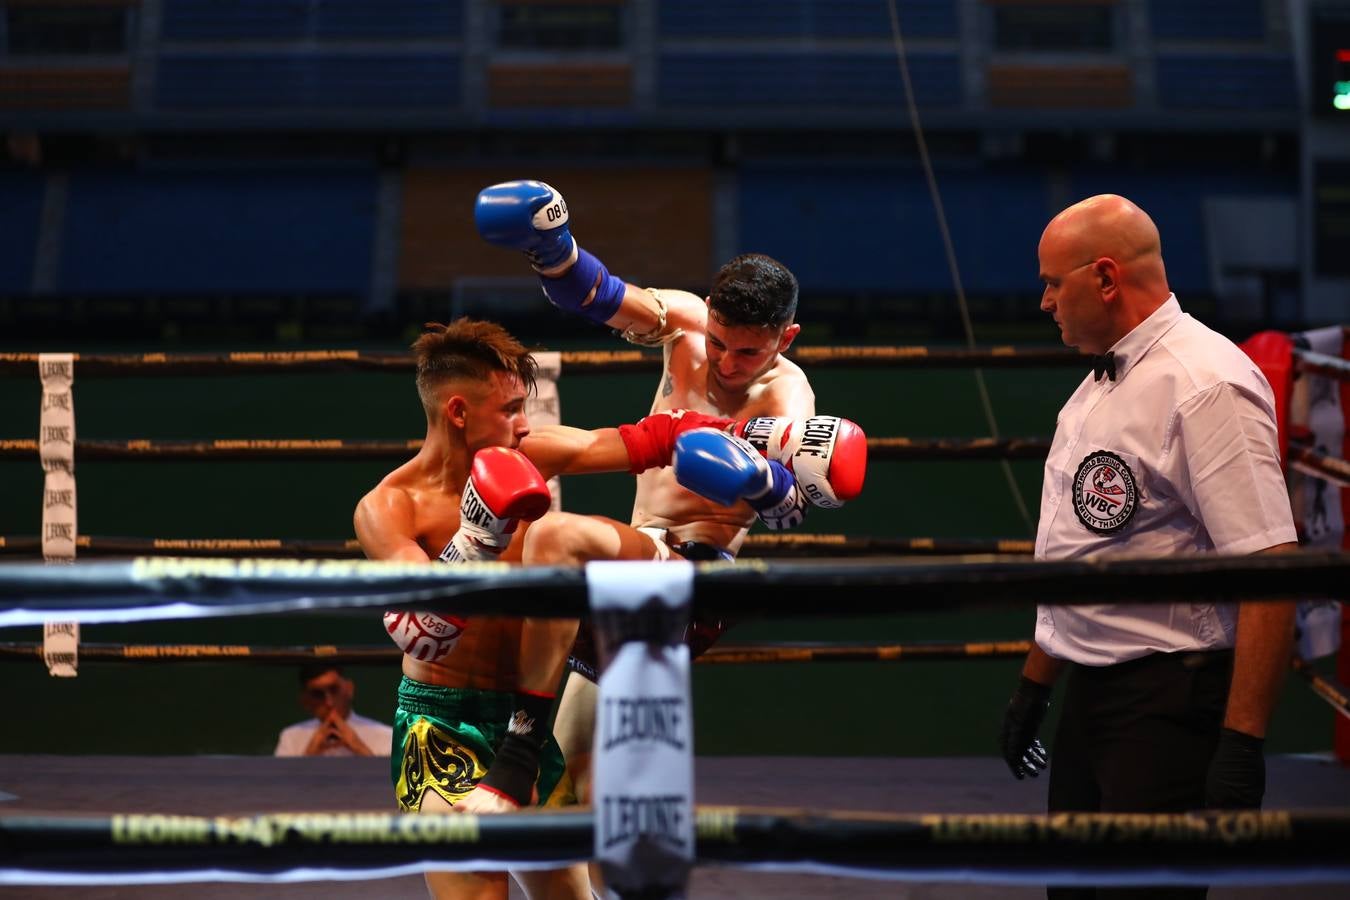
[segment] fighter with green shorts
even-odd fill
[[[393,722],[395,752],[391,758],[391,775],[401,811],[419,812],[426,791],[433,791],[452,805],[474,789],[494,760],[494,749],[501,743],[511,717],[520,704],[514,693],[432,685],[404,677],[399,685],[397,707]],[[550,736],[541,751],[537,787],[539,807],[557,807],[576,802],[569,789],[562,754],[555,740]]]

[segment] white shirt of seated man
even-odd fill
[[[325,668],[305,667],[301,670],[300,704],[314,717],[282,729],[274,752],[274,756],[389,756],[392,744],[392,730],[389,726],[353,712],[354,685],[338,668],[330,666]]]

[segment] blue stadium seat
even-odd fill
[[[883,54],[689,53],[662,53],[658,77],[658,101],[662,106],[687,107],[769,106],[849,108],[863,106],[903,106],[904,100],[901,77],[894,54]],[[908,62],[918,104],[930,107],[956,107],[963,101],[959,58],[954,54],[910,54]]]
[[[891,33],[890,17],[885,3],[873,0],[723,0],[660,0],[659,26],[662,37],[726,37],[740,40],[791,37],[889,37]],[[915,38],[956,37],[959,29],[956,0],[898,0],[898,16],[903,36]]]
[[[228,56],[166,55],[160,58],[156,89],[156,105],[162,109],[190,110],[363,109],[389,109],[450,108],[460,105],[460,64],[457,54],[406,53],[394,55],[315,54],[308,51]]]
[[[45,189],[45,179],[38,175],[25,172],[2,172],[0,176],[0,230],[5,236],[3,253],[0,253],[0,293],[15,295],[30,293]]]
[[[171,41],[291,40],[305,37],[360,38],[416,37],[449,37],[462,33],[463,0],[255,0],[166,0],[163,11],[162,37]]]
[[[1190,55],[1186,56],[1159,56],[1156,60],[1156,78],[1158,102],[1165,109],[1294,110],[1298,104],[1293,59],[1287,56]]]
[[[783,260],[797,275],[804,290],[824,292],[851,291],[890,294],[945,293],[953,291],[937,220],[922,171],[915,165],[814,166],[810,178],[802,178],[798,166],[748,165],[740,182],[740,250],[764,252]],[[943,167],[937,176],[965,288],[972,293],[1034,293],[1037,288],[1036,244],[1050,214],[1045,176],[1037,171],[1013,172]]]
[[[318,7],[315,30],[320,37],[351,38],[406,37],[439,38],[458,36],[463,32],[463,5],[461,0],[322,0]]]
[[[1154,168],[1147,172],[1095,169],[1083,169],[1073,173],[1070,180],[1070,196],[1072,200],[1103,193],[1121,194],[1135,202],[1152,217],[1160,230],[1164,257],[1170,284],[1185,305],[1185,293],[1207,293],[1211,290],[1204,210],[1204,201],[1210,196],[1291,196],[1297,192],[1296,174],[1278,176],[1234,168],[1226,170],[1217,164],[1211,171],[1192,168],[1167,171]]]
[[[135,172],[78,171],[71,177],[58,288],[62,292],[110,295],[137,293],[210,295],[230,293],[277,294],[285,293],[363,295],[370,285],[376,211],[376,173],[373,168],[292,168]]]
[[[310,4],[307,0],[166,0],[162,11],[161,36],[164,40],[199,41],[219,41],[253,39],[294,39],[305,36],[309,28]]]
[[[1150,0],[1148,10],[1150,26],[1153,36],[1158,39],[1207,41],[1222,40],[1261,40],[1265,34],[1265,4],[1260,0]]]

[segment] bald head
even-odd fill
[[[1164,300],[1168,293],[1158,230],[1151,218],[1141,209],[1126,198],[1111,193],[1087,198],[1063,210],[1046,227],[1042,242],[1053,242],[1073,256],[1085,260],[1111,258],[1121,269],[1121,281],[1128,286],[1154,291],[1161,287]]]
[[[1148,215],[1124,197],[1107,194],[1087,198],[1060,212],[1045,228],[1038,251],[1044,290],[1040,308],[1054,317],[1065,343],[1091,353],[1102,353],[1165,303],[1170,295],[1161,253],[1159,231]]]

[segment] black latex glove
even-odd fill
[[[1023,677],[1008,704],[1003,720],[1000,737],[1002,755],[1014,776],[1020,780],[1028,776],[1035,777],[1048,766],[1048,755],[1037,735],[1049,706],[1050,687]]]
[[[1265,787],[1265,765],[1263,753],[1264,740],[1229,728],[1223,728],[1220,733],[1218,744],[1207,773],[1205,788],[1205,804],[1207,808],[1224,809],[1260,809]]]

